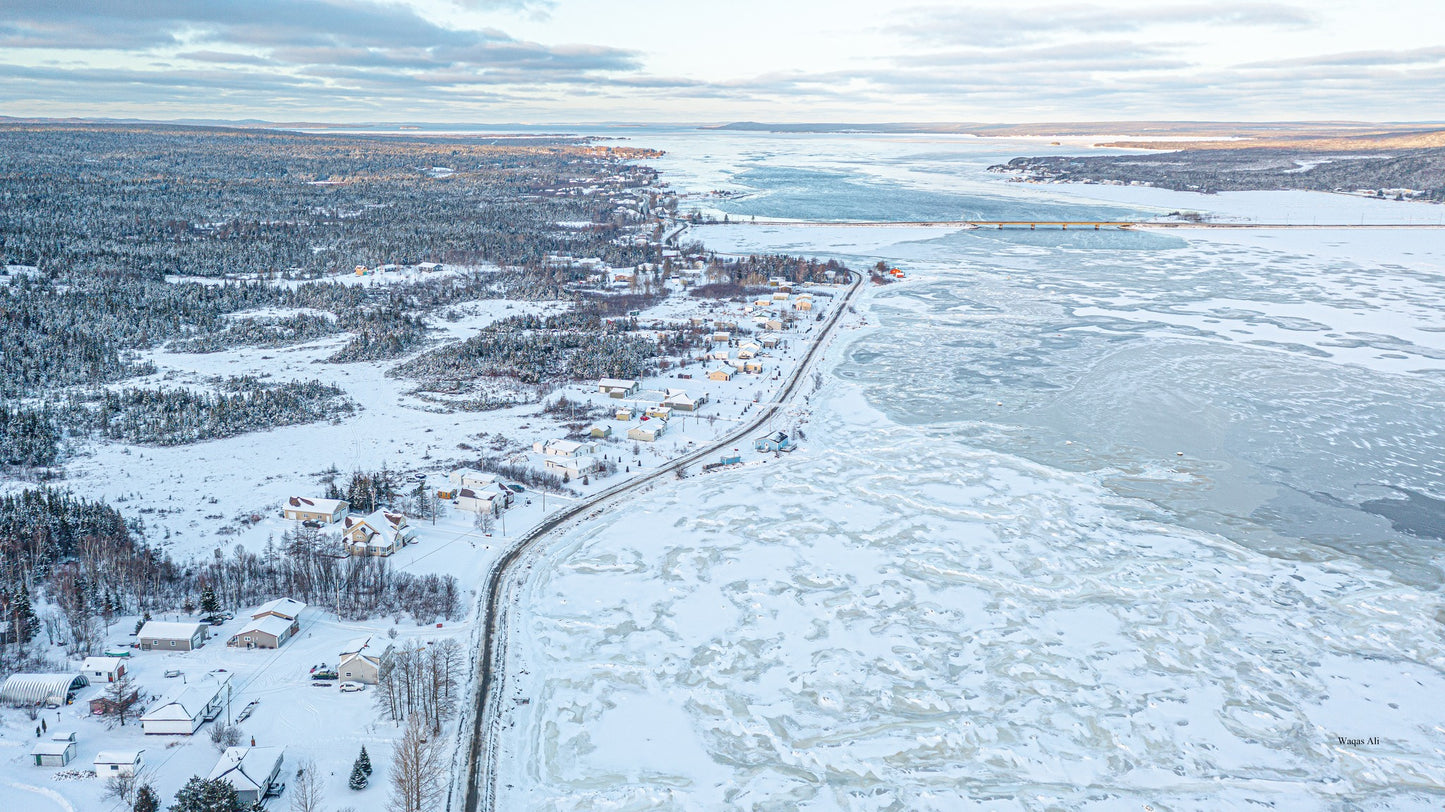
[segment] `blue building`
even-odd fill
[[[755,442],[755,449],[760,452],[788,452],[794,450],[795,446],[792,440],[785,432],[778,431],[759,438]]]

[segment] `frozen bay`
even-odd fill
[[[739,226],[701,230],[716,250],[779,250],[904,263],[911,281],[876,291],[862,307],[871,327],[840,337],[822,393],[813,397],[804,450],[782,460],[668,485],[569,534],[539,562],[516,618],[501,780],[505,808],[574,809],[751,808],[862,809],[1238,807],[1254,801],[1287,808],[1436,807],[1445,781],[1439,539],[1445,344],[1439,235],[1408,232],[1382,246],[1376,232],[1207,233],[1001,233]],[[820,165],[827,143],[759,138],[697,142],[728,154],[688,164],[687,143],[671,146],[680,175],[733,183],[745,193],[719,204],[741,217],[784,185],[807,191],[811,217],[829,196],[886,186],[889,210],[908,220],[910,191],[933,213],[948,156],[888,142],[871,169]],[[1013,190],[982,176],[977,146],[957,145],[960,182],[1006,212]],[[1089,207],[1089,187],[1020,190],[1031,212],[1045,194],[1062,206]],[[1108,202],[1142,207],[1231,204],[1149,190],[1151,199]],[[872,202],[849,199],[845,212],[873,217]]]

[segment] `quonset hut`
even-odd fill
[[[88,685],[89,681],[83,674],[73,673],[21,673],[10,676],[0,687],[0,703],[15,706],[24,706],[44,704],[68,705],[77,689]]]

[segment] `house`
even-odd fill
[[[260,802],[278,778],[284,758],[284,747],[230,747],[225,750],[209,775],[207,780],[225,780],[235,788],[238,801],[244,809]]]
[[[458,492],[455,502],[456,507],[460,510],[479,514],[488,512],[498,516],[502,510],[512,505],[513,492],[503,484],[495,481],[485,487],[475,488],[465,488]]]
[[[730,352],[727,348],[723,348],[710,352],[705,356],[707,360],[714,360],[726,362],[729,358]]]
[[[628,438],[636,441],[653,442],[665,432],[667,422],[660,420],[650,420],[632,428],[628,432]]]
[[[141,717],[143,731],[149,735],[191,735],[205,722],[213,719],[220,714],[229,693],[230,673],[211,672],[189,680],[155,705]]]
[[[715,343],[728,343],[731,339],[731,333],[724,331],[717,331],[710,336],[710,340]]]
[[[125,674],[125,659],[117,657],[86,657],[82,664],[81,671],[91,682],[114,682]]]
[[[279,617],[288,620],[295,621],[303,610],[307,607],[306,603],[289,598],[278,598],[258,606],[252,613],[252,618],[257,619],[269,616]]]
[[[672,411],[670,407],[662,405],[649,406],[646,412],[647,416],[664,420],[670,419]]]
[[[160,650],[189,651],[200,647],[208,637],[209,625],[197,622],[172,622],[151,620],[145,623],[137,634],[140,646],[143,651]]]
[[[30,753],[36,766],[62,767],[67,766],[75,755],[76,744],[73,737],[65,740],[42,740],[33,746]]]
[[[638,382],[634,380],[624,379],[603,378],[599,380],[599,392],[614,398],[621,398],[634,393],[638,390]]]
[[[139,749],[132,750],[101,750],[95,756],[93,762],[95,772],[98,777],[105,777],[113,775],[136,775],[143,766],[143,750]]]
[[[570,458],[596,453],[596,447],[595,443],[557,439],[550,439],[545,441],[534,442],[533,448],[534,452],[541,453],[547,456],[553,456]]]
[[[364,517],[348,517],[344,520],[343,543],[349,555],[390,556],[415,538],[415,530],[409,526],[404,514],[378,510]]]
[[[468,468],[464,468],[453,471],[449,474],[449,483],[454,492],[464,488],[475,490],[486,488],[493,484],[497,478],[494,474],[487,473]]]
[[[612,434],[612,430],[611,426],[603,424],[593,424],[588,431],[590,437],[600,439],[610,438]]]
[[[776,292],[771,297],[773,302],[786,302],[789,298],[789,294],[785,292]]]
[[[299,521],[313,521],[329,524],[338,521],[346,515],[350,505],[344,500],[310,498],[293,496],[289,498],[283,508],[283,518]]]
[[[631,421],[633,418],[633,410],[629,408],[625,408],[623,409],[618,409],[615,413],[615,419],[621,421]]]
[[[778,331],[784,329],[784,323],[779,319],[774,318],[768,320],[763,323],[763,327],[767,330],[772,331]]]
[[[735,450],[724,455],[719,459],[720,464],[725,465],[740,464],[742,460],[741,454]]]
[[[766,335],[761,338],[761,343],[764,348],[772,349],[778,347],[781,342],[781,337],[777,335]]]
[[[750,346],[744,347],[740,347],[737,356],[740,359],[745,360],[754,358],[762,348],[757,345],[750,343]]]
[[[713,324],[715,330],[724,331],[731,331],[737,329],[737,323],[733,321],[715,320]]]
[[[745,373],[756,374],[761,374],[764,370],[764,365],[760,360],[752,359],[743,360],[742,369]]]
[[[340,679],[374,685],[378,683],[381,658],[369,646],[369,638],[361,638],[352,642],[340,653],[337,670]]]
[[[778,431],[756,439],[755,444],[755,449],[760,452],[767,452],[792,451],[795,447],[790,437],[782,431]]]
[[[299,632],[299,614],[306,608],[306,604],[289,598],[278,598],[257,607],[250,622],[228,640],[227,645],[234,647],[275,649]]]
[[[813,307],[813,302],[811,298],[799,297],[794,303],[795,309],[799,311],[811,311]]]
[[[547,457],[544,462],[544,468],[549,472],[573,479],[577,479],[596,470],[600,464],[596,457],[583,457],[569,458]]]
[[[714,381],[727,381],[731,380],[734,371],[725,366],[720,366],[710,370],[707,374],[707,379]]]
[[[695,397],[688,395],[687,391],[676,389],[669,389],[662,405],[676,411],[693,412],[707,400],[705,393]]]

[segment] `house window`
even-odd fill
[[[171,647],[175,647],[176,645],[176,641],[172,640],[173,641],[169,641],[170,648]]]
[[[110,770],[115,771],[119,770],[119,765],[110,765]]]

